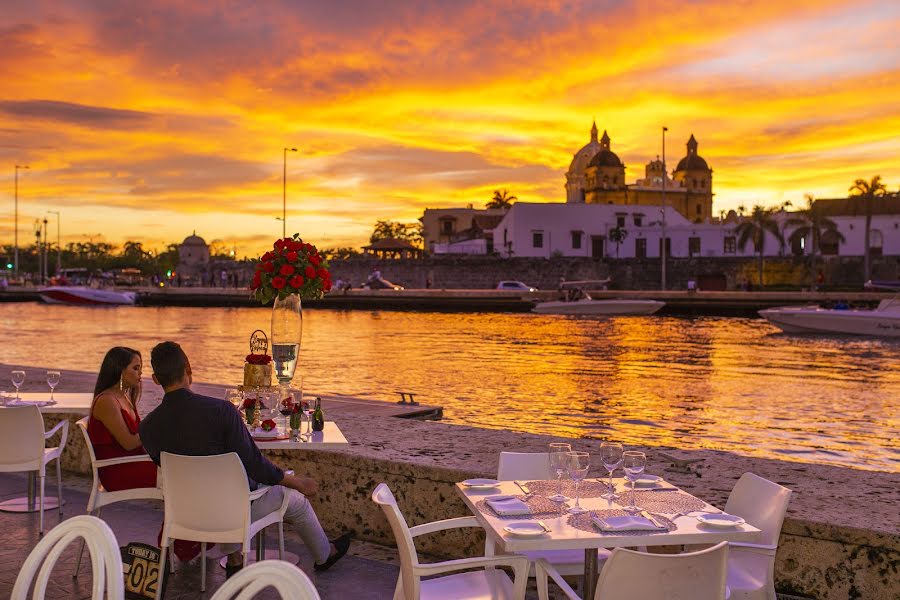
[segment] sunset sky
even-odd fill
[[[575,152],[588,141],[592,118],[612,137],[612,148],[628,166],[627,181],[632,183],[661,149],[660,126],[667,125],[667,164],[673,169],[693,132],[714,173],[715,212],[742,204],[802,203],[804,192],[820,197],[843,196],[855,178],[880,174],[893,191],[900,186],[900,8],[896,1],[767,0],[662,2],[465,1],[416,2],[381,0],[214,2],[5,0],[0,28],[0,243],[13,242],[14,164],[31,165],[19,175],[19,245],[34,242],[33,221],[50,210],[61,211],[63,243],[102,238],[116,244],[134,238],[153,248],[196,234],[254,256],[281,233],[283,146],[299,148],[287,158],[288,228],[322,247],[364,244],[377,218],[413,222],[425,208],[483,205],[495,189],[507,189],[522,201],[565,202],[564,175]]]

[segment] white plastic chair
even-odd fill
[[[723,600],[726,596],[726,578],[728,551],[728,542],[722,542],[713,547],[693,553],[677,554],[649,554],[620,548],[614,549],[599,575],[594,600],[669,600],[679,598],[695,600]],[[538,594],[540,600],[547,600],[549,596],[548,575],[570,600],[581,600],[555,569],[546,560],[539,560],[536,566]]]
[[[20,571],[14,585],[10,600],[25,600],[29,598],[28,591],[34,584],[34,591],[30,598],[36,600],[45,598],[51,572],[61,553],[75,540],[80,538],[86,543],[91,557],[92,569],[92,600],[124,600],[124,580],[122,560],[117,541],[111,529],[101,520],[95,517],[83,515],[71,518],[54,527],[31,551]]]
[[[251,520],[251,502],[261,497],[272,488],[264,486],[253,492],[249,490],[246,472],[237,454],[233,452],[221,455],[203,456],[185,456],[161,452],[161,475],[164,503],[164,522],[161,540],[160,572],[164,572],[166,551],[173,539],[201,541],[201,592],[206,590],[206,546],[208,542],[242,544],[243,561],[245,566],[252,537],[269,525],[277,524],[279,537],[279,558],[284,557],[283,518],[290,496],[285,492],[281,507],[255,521]],[[157,591],[157,600],[161,597],[161,585]]]
[[[394,596],[394,600],[515,600],[524,598],[527,581],[528,561],[525,557],[512,555],[458,559],[435,563],[420,564],[413,538],[425,534],[462,527],[481,527],[475,517],[462,517],[427,523],[410,528],[398,507],[394,496],[387,484],[381,482],[372,493],[372,500],[381,507],[388,520],[397,542],[401,565],[401,570]],[[480,569],[424,580],[423,578],[468,569]],[[511,567],[515,573],[512,581],[504,571],[494,567]]]
[[[556,473],[551,471],[549,457],[549,453],[531,453],[501,452],[498,465],[497,479],[502,481],[549,480],[556,479]],[[535,574],[533,563],[539,559],[544,559],[551,563],[556,571],[565,576],[581,575],[584,571],[584,563],[585,555],[583,550],[574,549],[572,550],[557,550],[529,551],[517,553],[528,558],[532,564],[529,575],[534,578]],[[609,556],[609,550],[599,549],[598,554],[598,569]],[[485,555],[493,555],[495,541],[488,534]]]
[[[731,542],[728,569],[728,585],[733,600],[776,600],[774,584],[774,564],[779,537],[792,490],[751,473],[744,473],[733,489],[725,506],[725,512],[742,517],[748,523],[761,530],[759,543]]]
[[[56,460],[58,491],[58,513],[62,516],[62,497],[61,474],[59,459],[67,441],[69,421],[65,420],[60,421],[49,431],[44,431],[44,423],[39,408],[35,406],[7,407],[0,410],[0,472],[37,472],[39,479],[39,532],[43,536],[44,528],[44,503],[46,466],[51,460]],[[45,449],[45,441],[57,433],[62,431],[59,446]]]
[[[301,570],[293,564],[278,560],[266,560],[254,564],[240,571],[229,579],[216,591],[210,600],[252,600],[260,591],[273,586],[283,600],[320,600],[320,596],[309,577]]]
[[[103,488],[99,478],[99,469],[107,466],[152,461],[148,454],[99,460],[96,457],[87,428],[89,417],[85,417],[76,422],[76,424],[83,436],[90,460],[93,477],[93,484],[87,506],[87,513],[99,517],[103,507],[121,501],[142,499],[147,500],[163,500],[162,490],[158,487],[137,488],[115,491],[109,491]],[[82,540],[75,563],[74,576],[78,576],[84,544]]]

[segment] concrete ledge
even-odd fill
[[[704,458],[692,474],[664,472],[666,463],[657,453],[662,448],[645,448],[649,455],[649,472],[664,474],[672,482],[715,505],[722,506],[739,475],[751,471],[795,490],[780,541],[776,565],[778,590],[819,599],[896,599],[900,574],[900,474],[868,471],[744,457],[720,451],[690,451],[691,456]],[[266,451],[274,463],[319,480],[321,491],[314,505],[325,528],[332,531],[354,529],[358,538],[393,545],[393,536],[384,517],[370,499],[371,490],[381,481],[390,484],[410,525],[469,514],[452,485],[464,478],[495,475],[500,450],[545,451],[546,444],[559,438],[374,416],[340,418],[339,424],[352,445],[344,451]],[[440,556],[474,555],[481,552],[484,537],[467,529],[417,538],[418,550]],[[63,455],[63,468],[80,472],[89,471],[82,438],[74,431]],[[597,451],[597,441],[567,439],[578,449]],[[65,415],[47,415],[49,425]],[[598,462],[592,472],[598,475],[604,471]]]

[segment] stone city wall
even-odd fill
[[[333,280],[342,279],[358,288],[377,267],[385,279],[408,288],[425,288],[428,280],[434,289],[492,289],[502,280],[517,280],[542,289],[556,289],[560,277],[570,280],[591,280],[611,278],[613,289],[658,289],[661,278],[659,259],[600,259],[563,257],[546,259],[524,258],[502,258],[494,256],[434,256],[420,260],[378,260],[368,257],[331,261]],[[756,288],[758,281],[758,261],[754,258],[673,258],[667,264],[667,280],[669,289],[686,289],[688,280],[715,282],[730,290],[737,289],[747,280]],[[811,269],[807,258],[778,257],[765,259],[764,280],[767,286],[806,287],[811,285]],[[863,259],[856,257],[832,257],[818,260],[816,271],[822,270],[825,287],[861,286],[863,282]],[[900,278],[900,257],[885,257],[872,260],[872,279],[888,280]]]
[[[781,536],[776,561],[776,585],[778,590],[821,600],[896,599],[900,572],[900,474],[886,473],[745,457],[726,452],[706,450],[689,451],[690,456],[704,458],[691,473],[667,472],[658,448],[648,448],[648,472],[663,474],[671,482],[721,508],[740,474],[751,471],[788,487],[794,492]],[[265,451],[275,463],[320,481],[320,493],[313,503],[325,528],[332,532],[354,530],[356,538],[394,545],[394,539],[385,517],[369,497],[377,484],[386,481],[394,492],[410,526],[469,514],[453,485],[470,477],[495,476],[500,450],[546,451],[547,443],[558,439],[543,436],[385,417],[354,417],[338,421],[350,444],[345,451]],[[473,530],[465,529],[416,538],[420,552],[445,557],[472,556],[483,552],[484,537]],[[63,468],[81,473],[90,473],[84,442],[74,425],[63,458]],[[596,450],[596,441],[566,439],[577,449]],[[76,416],[46,415],[48,427],[64,416],[74,422]],[[595,464],[593,473],[603,473],[601,465]]]

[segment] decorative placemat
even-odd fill
[[[525,502],[531,511],[531,514],[519,515],[500,515],[490,507],[486,500],[481,500],[476,503],[476,507],[482,512],[504,520],[519,520],[542,519],[546,517],[554,517],[558,516],[569,507],[569,502],[554,502],[544,497],[534,494],[529,496],[523,495],[514,496]]]
[[[615,516],[627,516],[630,514],[625,511],[620,509],[610,509],[608,510],[595,510],[579,514],[569,516],[568,520],[568,524],[573,527],[583,531],[605,535],[621,535],[626,534],[630,536],[638,536],[651,535],[659,533],[666,533],[661,530],[631,531],[602,531],[592,523],[592,514],[602,519]],[[673,521],[655,513],[653,517],[669,531],[674,531],[677,527]]]
[[[600,497],[607,492],[608,488],[607,484],[591,480],[583,480],[579,486],[579,492],[580,498],[596,498]],[[557,494],[558,489],[556,480],[542,480],[538,481],[529,481],[525,483],[530,492],[538,495],[547,496],[551,496]],[[561,482],[561,493],[568,498],[575,499],[575,485],[573,481],[566,479]]]
[[[701,509],[707,506],[705,502],[687,493],[679,491],[661,491],[637,490],[634,494],[636,507],[653,512],[672,513],[693,511]],[[616,501],[621,505],[630,505],[632,491],[628,490],[620,493],[620,498]]]

